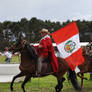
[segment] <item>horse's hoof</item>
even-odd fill
[[[60,86],[56,86],[55,88],[56,92],[61,92],[60,88],[58,87]]]
[[[26,92],[24,89],[23,92]]]

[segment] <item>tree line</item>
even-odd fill
[[[23,18],[19,21],[15,22],[9,21],[0,22],[0,49],[4,49],[4,47],[8,46],[10,46],[8,45],[12,43],[15,42],[18,37],[18,33],[21,32],[23,35],[25,39],[26,40],[30,42],[31,43],[37,43],[40,39],[40,31],[43,27],[44,28],[48,29],[50,33],[52,33],[63,27],[68,24],[72,22],[73,21],[68,20],[65,22],[61,22],[63,23],[59,22],[61,21],[53,22],[49,20],[45,20],[45,21],[38,19],[35,17],[31,18],[29,21],[27,18]],[[89,42],[90,40],[90,36],[92,33],[92,21],[88,21],[82,20],[84,21],[77,20],[76,22],[79,30],[80,40],[82,42]]]

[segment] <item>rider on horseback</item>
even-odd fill
[[[52,42],[52,41],[49,35],[50,34],[47,29],[43,29],[40,31],[42,39],[41,38],[40,42],[38,46],[33,46],[36,48],[37,54],[36,54],[35,50],[31,49],[33,47],[28,44],[26,44],[27,48],[30,53],[31,56],[35,61],[36,77],[37,76],[41,73],[42,67],[42,62],[48,58],[49,57],[52,67],[54,72],[58,72],[58,66],[59,68],[58,63],[57,58],[56,58],[53,45]]]
[[[47,29],[43,29],[40,31],[42,39],[40,41],[39,45],[37,47],[38,53],[39,55],[38,60],[37,64],[38,62],[37,67],[38,65],[37,70],[37,74],[40,74],[41,72],[42,66],[42,62],[48,58],[48,56],[49,56],[53,70],[55,71],[53,72],[58,72],[58,64],[57,59],[55,55],[54,49],[52,43],[52,41],[49,35],[50,34]]]

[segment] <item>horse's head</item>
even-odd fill
[[[14,44],[10,46],[9,50],[13,52],[13,53],[22,51],[24,49],[26,42],[26,41],[21,39],[17,39],[15,43]]]
[[[19,32],[18,37],[18,38],[14,44],[10,46],[9,50],[13,52],[13,53],[18,52],[20,52],[22,49],[23,51],[23,49],[25,46],[26,42],[23,38],[23,36],[21,32]]]

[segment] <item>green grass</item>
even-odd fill
[[[38,78],[40,79],[36,78],[32,78],[32,80],[28,82],[25,86],[26,92],[55,92],[55,89],[54,88],[57,83],[56,78],[52,76],[46,76],[48,77]],[[84,82],[84,86],[82,91],[80,92],[92,92],[92,81],[89,80],[89,75],[90,74],[86,74],[86,75],[88,79],[88,80],[85,80]],[[64,83],[64,86],[62,92],[76,92],[72,86],[72,84],[68,82],[68,81],[67,79]],[[10,92],[10,83],[0,83],[0,92]],[[22,82],[18,82],[20,83],[14,83],[14,92],[22,92],[21,86]],[[78,78],[79,83],[80,83],[80,79]]]
[[[57,83],[57,82],[56,78],[53,76],[46,76],[48,77],[38,78],[40,79],[36,78],[32,78],[32,80],[28,82],[25,86],[26,92],[55,92],[54,86],[55,87]],[[89,74],[85,74],[85,76],[89,79],[84,81],[84,86],[82,91],[80,92],[92,92],[92,81],[89,80],[90,77]],[[64,81],[64,86],[62,90],[62,92],[76,92],[72,86],[72,84],[68,82],[67,77],[65,83]],[[10,89],[10,83],[0,83],[0,92],[11,92]],[[23,92],[21,88],[21,86],[22,82],[18,82],[20,83],[14,83],[14,92]],[[20,58],[17,56],[13,56],[10,63],[20,63]],[[5,64],[6,63],[5,60],[5,56],[0,56],[0,64]],[[80,78],[78,78],[79,84],[80,82]],[[65,76],[66,78],[66,75]]]
[[[20,63],[20,57],[18,56],[14,56],[11,58],[11,62],[9,63]],[[6,60],[5,56],[0,56],[0,64],[5,64],[6,63],[5,58]]]

